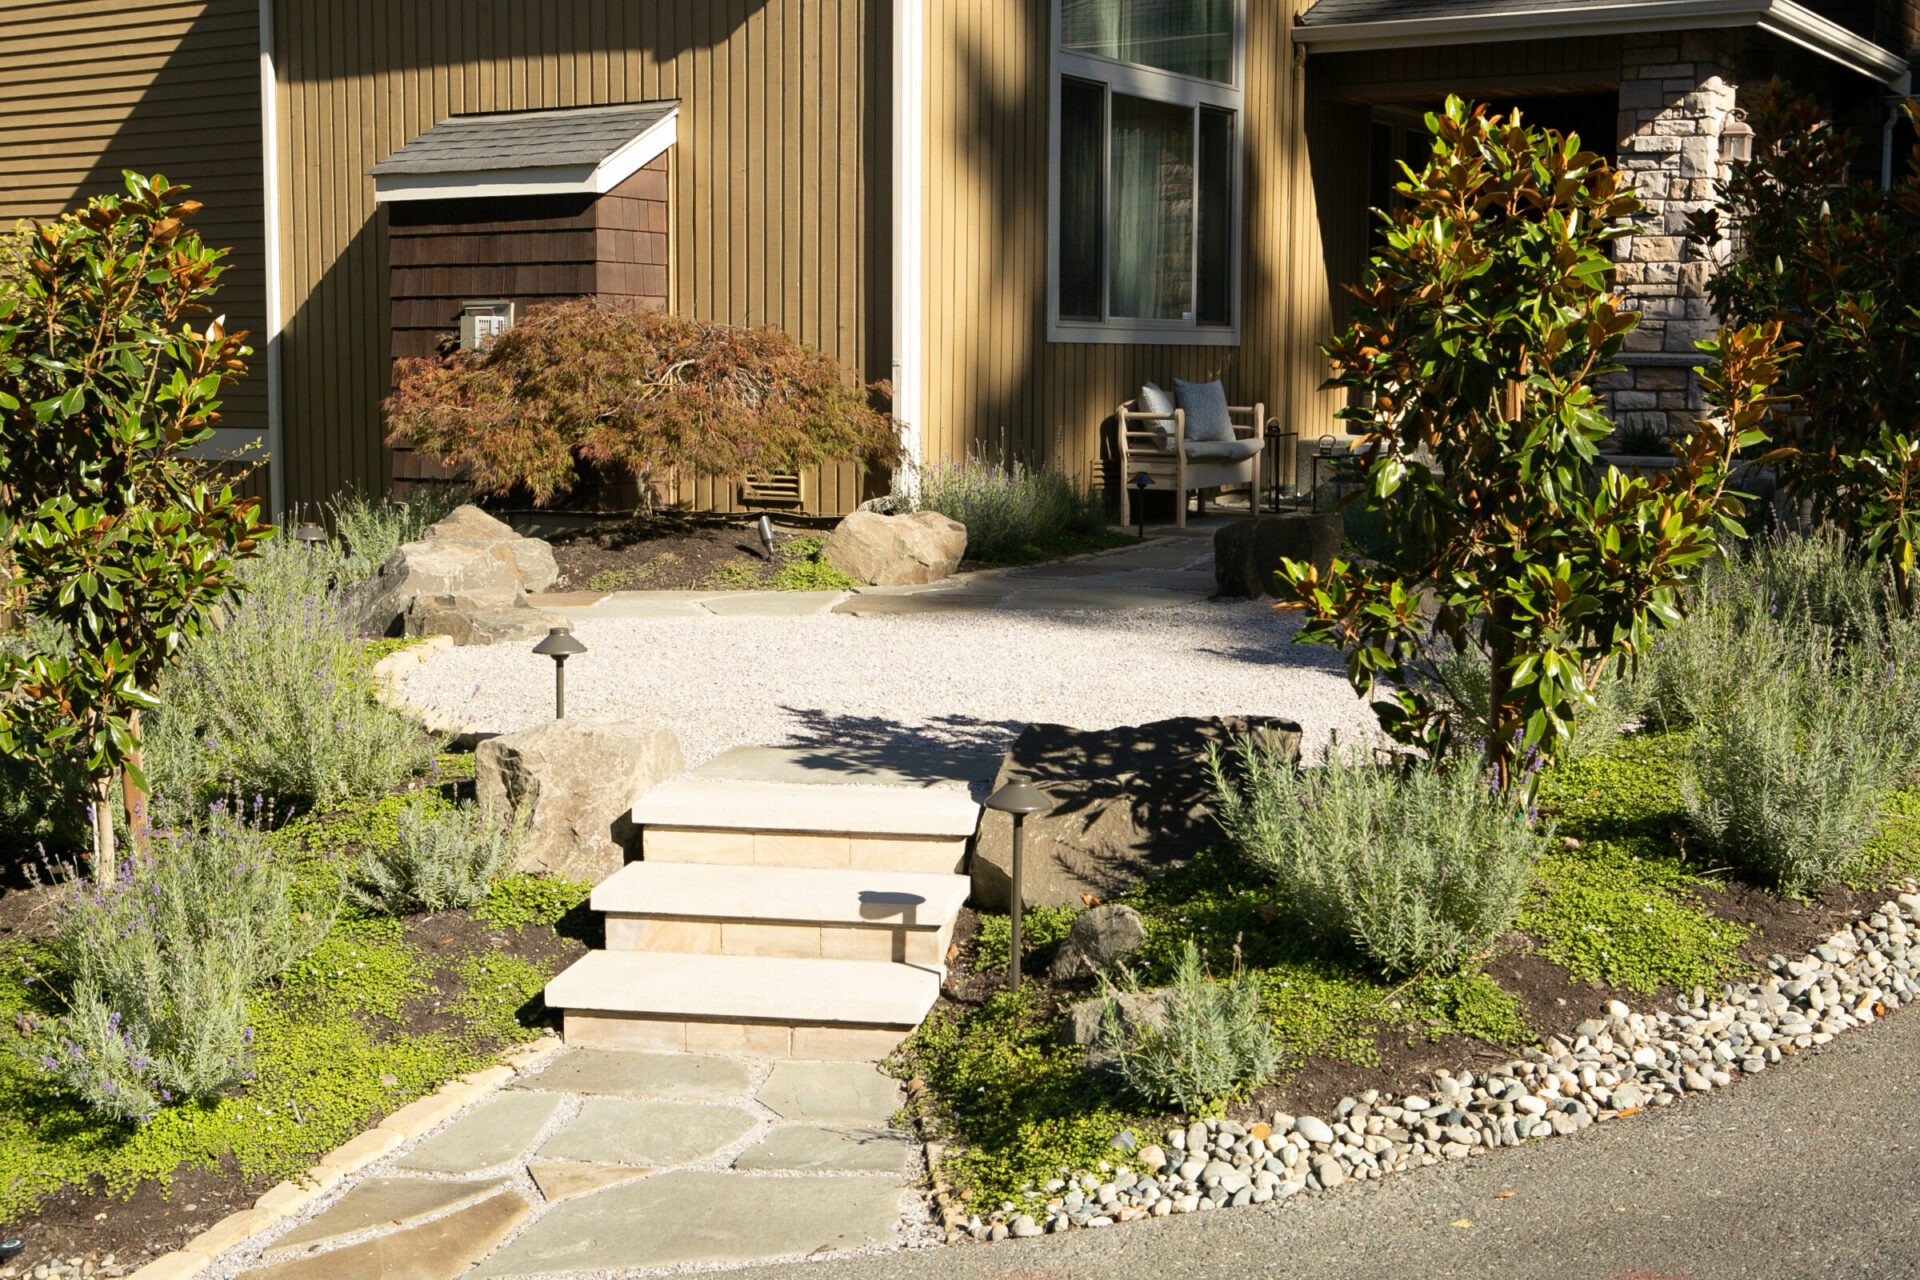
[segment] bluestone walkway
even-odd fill
[[[261,1245],[223,1259],[217,1273],[252,1280],[483,1280],[538,1276],[592,1276],[885,1248],[923,1235],[924,1151],[890,1122],[900,1103],[898,1084],[867,1063],[760,1062],[734,1057],[570,1049],[343,1186]]]

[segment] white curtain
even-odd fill
[[[1110,211],[1110,311],[1116,317],[1177,320],[1190,318],[1193,307],[1193,110],[1114,93],[1111,100],[1112,126]]]

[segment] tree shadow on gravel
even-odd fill
[[[781,707],[798,722],[785,745],[800,749],[795,764],[821,772],[823,781],[835,781],[838,774],[851,783],[862,773],[885,772],[925,785],[963,783],[980,792],[992,782],[1003,753],[1028,725],[1025,720],[990,720],[960,715],[940,716],[927,723],[905,724],[884,717],[829,713],[817,708]]]

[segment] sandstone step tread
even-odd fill
[[[607,914],[765,922],[773,921],[936,930],[955,920],[971,889],[970,879],[964,875],[642,861],[630,863],[592,891],[591,908]]]
[[[901,787],[854,784],[842,786],[682,777],[656,786],[635,804],[632,816],[638,826],[767,832],[808,832],[898,837],[961,838],[972,836],[978,825],[981,809],[964,790],[936,787]]]
[[[550,1009],[632,1014],[664,1018],[757,1021],[788,1025],[836,1025],[913,1028],[923,1019],[938,997],[942,975],[936,969],[876,961],[779,958],[686,953],[594,951],[589,953],[548,983],[544,997]]]

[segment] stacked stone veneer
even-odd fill
[[[1602,382],[1614,419],[1623,427],[1648,425],[1673,435],[1685,432],[1699,415],[1702,401],[1692,367],[1701,360],[1695,344],[1718,330],[1705,287],[1714,263],[1708,252],[1687,242],[1688,215],[1712,205],[1725,172],[1720,160],[1721,134],[1736,104],[1732,62],[1737,34],[1709,31],[1626,37],[1619,98],[1619,165],[1645,202],[1634,235],[1616,242],[1617,288],[1641,315],[1640,326],[1627,339],[1622,361],[1627,370]]]

